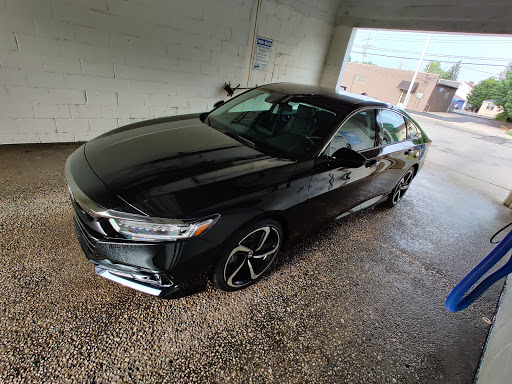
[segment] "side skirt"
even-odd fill
[[[386,199],[388,195],[384,195],[380,195],[370,199],[362,203],[343,213],[335,218],[335,221],[339,220],[354,213],[378,204]]]

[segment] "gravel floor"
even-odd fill
[[[408,383],[471,383],[489,327],[484,318],[492,319],[501,286],[496,286],[467,311],[451,314],[442,307],[447,294],[464,273],[491,249],[487,239],[497,228],[511,220],[508,211],[468,188],[446,171],[428,163],[414,182],[406,198],[393,211],[378,207],[323,228],[307,239],[290,244],[264,281],[241,292],[225,293],[209,287],[203,292],[177,300],[161,300],[133,291],[97,277],[81,251],[73,231],[71,210],[63,177],[64,160],[77,145],[0,147],[0,264],[0,382],[76,382],[99,383],[121,382],[302,383]]]

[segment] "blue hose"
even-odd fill
[[[512,257],[500,268],[491,274],[482,281],[470,292],[466,295],[473,285],[477,282],[512,249],[512,229],[495,248],[466,275],[455,287],[448,296],[445,303],[447,310],[452,312],[456,312],[466,308],[471,304],[492,285],[499,280],[512,272]]]

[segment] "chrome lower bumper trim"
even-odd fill
[[[95,269],[96,274],[106,279],[117,283],[132,289],[146,293],[155,296],[160,296],[163,290],[156,287],[154,287],[121,277],[100,266],[96,266]]]

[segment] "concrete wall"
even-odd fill
[[[511,190],[507,198],[505,199],[504,204],[505,205],[510,206],[508,207],[512,208],[512,190]]]
[[[457,0],[437,0],[421,1],[399,0],[343,0],[339,9],[336,25],[341,25],[362,28],[375,28],[432,31],[478,33],[505,34],[512,34],[512,24],[509,20],[511,8],[510,0],[494,0],[490,1],[472,0],[461,1]]]
[[[359,94],[366,92],[368,96],[396,105],[400,96],[401,90],[397,88],[402,80],[411,81],[415,72],[411,71],[380,67],[373,65],[354,63],[347,63],[340,85],[347,87],[347,91]],[[432,92],[437,83],[439,75],[433,74],[419,73],[416,80],[419,84],[416,92],[412,93],[407,106],[407,109],[419,111],[423,111]],[[423,93],[422,99],[417,97],[417,93]]]
[[[212,108],[213,103],[227,95],[221,88],[225,82],[246,85],[257,0],[44,0],[0,0],[0,143],[62,142],[87,140],[116,127],[142,119],[204,111]],[[262,0],[259,13],[257,34],[274,40],[269,68],[266,72],[253,70],[248,86],[279,81],[290,81],[316,84],[320,81],[338,7],[338,0]]]
[[[496,384],[510,384],[512,375],[512,367],[511,363],[512,355],[512,328],[509,321],[512,317],[512,299],[511,278],[508,276],[501,298],[498,310],[493,321],[493,325],[485,347],[480,366],[476,376],[475,384],[485,384],[489,383]]]
[[[326,87],[334,87],[339,90],[342,77],[348,63],[349,56],[344,53],[350,52],[356,35],[356,29],[352,27],[348,27],[341,25],[335,27],[326,60],[320,84]]]

